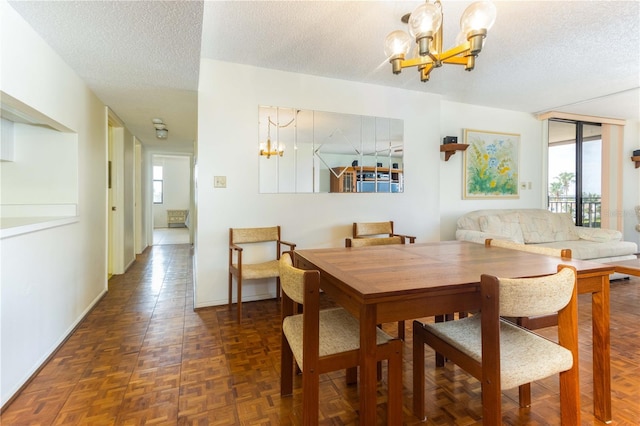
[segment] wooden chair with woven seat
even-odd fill
[[[485,246],[489,247],[491,246],[505,248],[550,256],[557,257],[563,259],[572,259],[572,253],[570,249],[554,248],[528,244],[519,243],[507,240],[493,239],[485,239]],[[529,329],[533,330],[557,325],[557,315],[553,314],[551,315],[508,318],[514,322]]]
[[[580,402],[578,369],[577,278],[575,268],[559,264],[557,274],[533,278],[508,279],[485,275],[480,276],[481,308],[480,312],[464,319],[438,323],[424,324],[418,321],[413,322],[413,333],[414,413],[419,417],[425,417],[424,402],[424,345],[427,344],[479,380],[482,384],[483,424],[497,425],[502,423],[500,404],[502,389],[509,389],[560,373],[560,393],[561,423],[566,426],[580,424]],[[501,319],[500,315],[516,317],[547,314],[558,312],[558,343],[542,337],[526,329]]]
[[[280,275],[283,293],[282,298],[281,386],[281,396],[291,395],[293,391],[294,360],[302,371],[303,425],[318,425],[319,393],[319,376],[324,373],[353,367],[359,364],[360,326],[359,321],[343,308],[320,310],[320,275],[318,271],[303,270],[293,267],[290,254],[284,253],[280,260]],[[402,425],[402,417],[396,414],[402,412],[402,341],[391,337],[379,329],[377,335],[377,351],[378,361],[388,359],[388,373],[387,424]],[[301,304],[304,312],[300,315],[294,308],[294,303]]]
[[[494,239],[485,239],[485,246],[489,247],[491,246],[505,248],[556,257],[564,259],[572,259],[572,253],[570,249],[566,249],[540,246],[520,243],[508,240]],[[546,315],[540,315],[521,317],[503,317],[505,319],[530,330],[534,330],[558,325],[557,313]],[[530,383],[519,385],[519,395],[520,405],[529,406],[531,402],[531,392]]]
[[[394,233],[394,221],[387,221],[385,222],[363,222],[353,223],[353,232],[352,239],[367,238],[373,238],[385,236],[388,237],[393,237],[398,236],[403,237],[403,242],[407,241],[412,244],[415,243],[416,238],[415,236],[403,235]]]
[[[282,251],[282,245],[288,246],[289,250],[294,250],[297,244],[281,240],[281,231],[279,226],[257,228],[229,228],[229,258],[228,301],[229,309],[232,304],[233,276],[237,280],[237,321],[240,322],[242,315],[242,286],[244,280],[276,278],[276,298],[280,298],[279,261]],[[256,252],[272,251],[271,259],[255,262],[250,257],[248,263],[243,249],[253,247]]]
[[[562,248],[547,247],[536,245],[520,243],[508,240],[492,239],[485,239],[485,246],[489,247],[490,246],[499,247],[523,251],[545,255],[569,259],[572,259],[572,253],[570,249]]]

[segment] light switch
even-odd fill
[[[214,188],[226,188],[226,176],[214,176]]]

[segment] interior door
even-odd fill
[[[110,123],[108,126],[108,166],[107,187],[108,198],[107,209],[108,207],[107,216],[108,219],[107,224],[107,239],[108,243],[107,250],[107,272],[108,280],[113,274],[113,226],[114,228],[113,220],[112,207],[114,204],[114,198],[112,184],[113,175],[112,175],[113,132],[113,128]]]

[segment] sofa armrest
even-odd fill
[[[612,229],[592,228],[588,227],[576,226],[576,229],[580,238],[584,240],[597,242],[618,241],[622,241],[622,234],[620,231]]]
[[[515,241],[507,236],[490,233],[474,230],[470,230],[458,229],[456,232],[456,240],[461,241],[467,241],[484,245],[486,239],[495,239],[500,240]]]

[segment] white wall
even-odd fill
[[[625,127],[624,132],[624,145],[622,158],[623,210],[621,215],[623,219],[623,232],[625,240],[635,242],[640,246],[640,232],[635,231],[635,226],[639,223],[635,211],[635,206],[640,205],[640,168],[636,169],[635,164],[630,159],[634,150],[640,149],[640,121],[629,121]]]
[[[78,156],[78,222],[62,226],[0,240],[0,323],[0,395],[2,406],[15,393],[67,335],[107,288],[106,271],[106,154],[105,137],[107,125],[103,105],[78,77],[23,20],[4,0],[0,0],[1,33],[2,45],[1,57],[2,71],[1,90],[16,99],[62,124],[77,134]]]
[[[397,232],[415,234],[420,242],[437,241],[439,237],[439,143],[439,96],[385,87],[276,71],[203,59],[200,68],[199,105],[197,200],[198,206],[196,307],[227,303],[228,232],[230,227],[242,227],[282,225],[282,238],[297,243],[299,248],[343,246],[354,221],[394,220]],[[258,105],[284,106],[312,110],[404,119],[405,150],[404,161],[406,186],[403,194],[259,194]],[[275,296],[275,284],[272,280],[265,283],[249,284],[243,288],[243,301]],[[213,176],[227,176],[227,188],[213,188]]]
[[[76,204],[78,196],[78,150],[77,135],[73,133],[64,133],[44,127],[20,123],[14,123],[14,160],[10,162],[3,162],[0,168],[1,175],[0,179],[2,204]]]
[[[542,165],[546,158],[546,152],[542,144],[542,123],[531,114],[452,102],[442,101],[440,122],[441,126],[440,142],[444,136],[458,136],[458,143],[464,143],[464,129],[471,129],[520,134],[519,182],[532,182],[532,189],[520,189],[519,198],[513,199],[489,199],[485,200],[471,199],[463,199],[463,180],[464,154],[459,152],[452,156],[449,161],[440,163],[440,186],[439,190],[441,223],[440,236],[442,240],[455,240],[456,220],[464,213],[479,209],[502,208],[545,208],[545,198],[546,190],[541,182],[544,175]]]
[[[455,239],[456,218],[469,211],[487,208],[544,208],[546,204],[546,153],[544,124],[531,114],[445,101],[438,96],[384,87],[282,72],[203,59],[200,72],[199,111],[199,124],[197,201],[199,206],[196,257],[196,307],[227,303],[227,247],[229,227],[283,225],[283,239],[297,243],[299,248],[342,246],[354,221],[395,220],[398,232],[415,234],[421,242]],[[258,105],[280,106],[304,109],[399,118],[404,120],[406,188],[404,194],[260,194],[258,187]],[[438,149],[444,136],[457,136],[462,143],[464,128],[520,134],[519,183],[531,183],[531,188],[521,189],[518,199],[465,200],[462,195],[463,153],[458,153],[445,162]],[[629,160],[623,163],[624,172],[625,216],[630,218],[634,206],[639,203],[639,174]],[[275,296],[272,280],[245,287],[243,301]],[[638,123],[630,123],[625,130],[625,149],[638,148]],[[636,222],[625,220],[625,240],[637,241],[639,234],[632,229]],[[213,176],[227,176],[227,188],[213,188]]]

